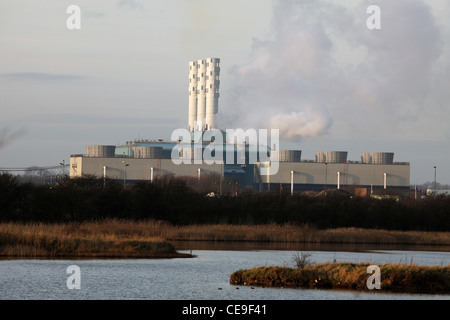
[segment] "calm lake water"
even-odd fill
[[[188,243],[178,246],[181,252],[192,252],[196,258],[154,260],[150,259],[128,260],[0,260],[0,299],[20,299],[45,300],[49,299],[90,300],[123,300],[127,299],[140,300],[316,300],[382,299],[387,300],[422,299],[450,299],[450,295],[394,294],[376,290],[365,292],[327,290],[263,288],[229,285],[229,277],[236,270],[260,266],[282,265],[293,266],[293,254],[299,250],[290,249],[278,250],[253,248],[244,250],[237,250],[223,245],[213,250],[199,249]],[[312,260],[317,263],[330,261],[361,262],[368,262],[372,264],[395,263],[411,263],[423,265],[450,265],[450,252],[438,251],[380,250],[345,251],[341,250],[309,251]],[[67,281],[70,276],[66,271],[69,265],[77,265],[80,269],[80,289],[68,289]]]

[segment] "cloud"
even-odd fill
[[[354,7],[344,6],[333,1],[307,0],[279,0],[273,9],[272,32],[267,39],[254,39],[248,63],[230,67],[229,72],[233,82],[224,99],[228,110],[225,119],[228,126],[235,125],[242,127],[279,127],[281,137],[292,140],[315,137],[328,133],[357,136],[406,134],[398,130],[423,116],[425,103],[431,99],[432,83],[436,82],[436,64],[441,56],[443,44],[439,29],[429,7],[420,0],[379,1],[382,17],[381,30],[370,30],[366,27],[367,3],[361,3]]]
[[[306,107],[300,112],[293,112],[273,115],[270,119],[270,127],[279,129],[281,134],[286,138],[293,141],[299,137],[306,138],[311,138],[319,136],[323,132],[331,125],[329,117],[325,114],[310,107]]]
[[[84,76],[82,76],[71,74],[55,74],[51,73],[29,72],[17,72],[15,73],[11,73],[1,74],[2,78],[10,80],[31,81],[63,81],[76,80],[84,78]]]
[[[439,29],[429,7],[421,1],[401,0],[393,2],[382,2],[381,8],[382,12],[382,29],[378,35],[367,32],[355,34],[354,41],[359,41],[361,45],[367,48],[367,57],[364,66],[367,70],[365,83],[370,86],[370,92],[374,98],[369,101],[365,100],[367,106],[377,108],[384,112],[388,111],[397,120],[401,120],[419,117],[422,111],[425,99],[429,96],[432,80],[435,76],[434,69],[438,60],[442,53],[443,43]],[[353,84],[363,75],[354,70],[350,73],[354,78]],[[362,88],[368,90],[367,86]]]
[[[97,114],[92,112],[86,113],[55,113],[47,114],[43,113],[30,115],[26,117],[22,118],[22,120],[34,126],[38,126],[38,125],[46,127],[56,126],[65,127],[74,127],[78,128],[81,124],[85,128],[116,127],[128,127],[132,128],[141,127],[173,127],[177,121],[172,118],[154,117],[149,118],[145,117],[134,117],[131,115],[123,116],[107,114]]]
[[[307,14],[303,13],[301,4],[294,1],[280,1],[274,10],[272,34],[270,39],[264,40],[254,39],[252,46],[252,50],[248,65],[234,66],[230,69],[234,84],[229,94],[229,104],[237,107],[241,114],[233,120],[240,126],[247,127],[268,127],[279,129],[282,137],[294,140],[306,137],[314,137],[326,131],[332,123],[327,110],[326,102],[319,98],[322,92],[326,90],[326,83],[321,75],[326,74],[330,68],[331,60],[327,53],[332,49],[332,43],[328,38],[323,27],[310,17],[319,14],[308,10]],[[308,2],[307,4],[313,6],[313,10],[320,10],[320,7]],[[246,112],[246,116],[240,115]]]
[[[141,0],[119,0],[117,5],[118,5],[119,8],[126,8],[134,10],[142,10],[144,6],[143,1]]]
[[[83,18],[85,17],[91,19],[99,19],[105,17],[105,13],[103,12],[95,11],[87,9],[83,9]]]
[[[27,132],[24,128],[17,130],[12,131],[7,127],[0,129],[0,149],[6,146],[22,136]]]

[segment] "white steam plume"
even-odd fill
[[[328,132],[346,135],[379,134],[381,125],[388,135],[396,132],[394,128],[402,121],[411,121],[420,116],[424,102],[428,97],[436,62],[440,57],[442,45],[438,28],[429,8],[420,0],[377,1],[382,13],[382,30],[369,30],[366,25],[368,3],[362,1],[356,6],[346,7],[334,1],[314,0],[280,0],[274,7],[272,23],[272,34],[265,40],[254,40],[248,64],[230,68],[233,83],[224,100],[227,109],[229,125],[243,127],[279,128],[281,138],[293,140],[315,137]]]
[[[295,140],[300,137],[305,138],[309,138],[318,136],[328,128],[330,123],[327,115],[316,111],[308,107],[300,112],[293,112],[274,115],[270,119],[270,127],[279,129],[281,134],[286,138],[290,140]]]

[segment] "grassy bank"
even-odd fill
[[[57,224],[32,223],[28,224],[12,223],[0,223],[0,257],[17,258],[161,258],[190,257],[190,255],[178,253],[170,243],[159,237],[148,236],[139,232],[133,232],[137,229],[122,228],[119,221],[113,222],[107,223],[79,223]],[[111,228],[114,224],[116,228]]]
[[[450,232],[397,231],[354,228],[342,228],[321,230],[307,226],[283,225],[272,224],[262,225],[233,225],[221,224],[177,226],[163,221],[149,220],[134,220],[106,219],[99,221],[72,222],[66,223],[29,223],[7,222],[0,223],[0,257],[135,257],[164,257],[181,256],[168,241],[186,240],[203,241],[234,241],[323,244],[384,244],[446,246],[450,246]]]
[[[427,266],[392,264],[380,265],[381,275],[381,289],[368,290],[366,282],[371,275],[367,273],[367,267],[371,264],[365,263],[356,264],[354,263],[324,263],[302,268],[276,267],[261,267],[244,270],[239,270],[233,273],[230,277],[230,283],[234,285],[243,285],[273,287],[296,288],[346,289],[356,290],[400,292],[405,293],[420,293],[439,294],[450,293],[450,266],[443,267],[435,266]]]
[[[209,224],[179,226],[160,220],[139,220],[106,219],[95,222],[73,222],[61,224],[38,224],[47,228],[54,228],[63,233],[70,234],[75,232],[84,236],[95,236],[101,238],[115,237],[126,238],[157,238],[169,241],[183,240],[206,241],[241,241],[264,242],[300,243],[376,244],[438,245],[449,245],[450,251],[450,232],[393,231],[388,230],[353,228],[319,229],[305,225],[295,225],[289,224],[283,225],[273,224],[251,225]],[[13,226],[22,224],[12,223],[3,223],[0,227],[8,225]]]
[[[450,232],[435,232],[401,231],[355,228],[340,228],[320,230],[309,226],[283,225],[272,224],[262,225],[228,225],[224,224],[206,225],[170,226],[172,225],[162,224],[160,229],[155,230],[155,234],[170,240],[224,241],[244,241],[267,242],[298,243],[310,243],[319,244],[323,243],[344,244],[392,244],[415,245],[449,245],[450,250]]]

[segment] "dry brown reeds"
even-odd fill
[[[413,245],[450,245],[450,232],[391,231],[354,228],[344,228],[321,230],[306,225],[300,226],[290,224],[284,225],[271,224],[261,225],[231,225],[225,224],[176,226],[163,221],[149,220],[134,220],[107,219],[99,221],[93,221],[62,223],[20,223],[14,222],[0,223],[0,256],[84,256],[88,255],[123,256],[143,256],[165,251],[168,253],[175,250],[166,241],[190,240],[199,241],[229,241],[291,243],[332,244],[390,244]]]
[[[367,286],[367,281],[370,276],[367,272],[368,263],[325,263],[301,268],[293,268],[273,266],[271,267],[260,267],[244,270],[239,270],[233,273],[230,277],[230,283],[236,285],[264,286],[269,287],[312,288],[348,289],[357,290],[370,290]],[[439,266],[425,266],[398,264],[386,264],[379,266],[381,275],[380,280],[381,286],[380,290],[372,289],[374,291],[384,291],[410,293],[420,293],[441,294],[450,292],[450,266],[441,267]]]
[[[190,256],[177,253],[173,246],[162,238],[149,235],[141,224],[124,221],[105,220],[101,222],[70,223],[60,224],[34,223],[0,223],[0,257],[48,257],[52,258],[69,257],[81,258],[92,257],[123,258],[140,258],[179,257]]]
[[[163,226],[165,231],[160,235],[169,240],[199,240],[222,241],[263,241],[272,242],[303,243],[370,244],[394,244],[417,245],[450,245],[450,232],[430,232],[408,231],[398,231],[356,228],[342,228],[321,230],[305,225],[301,226],[291,225],[279,225],[275,224],[261,225],[229,225],[220,224],[216,225],[191,225],[180,227],[176,227],[168,225]]]

